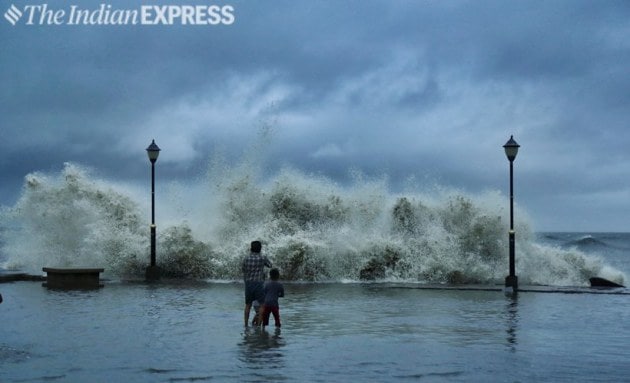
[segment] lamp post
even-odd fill
[[[510,163],[510,219],[509,242],[509,274],[505,280],[505,288],[511,287],[513,292],[516,292],[518,288],[518,279],[515,273],[515,238],[513,208],[513,162],[515,159],[520,145],[511,136],[504,146],[505,153]]]
[[[156,236],[155,213],[155,164],[159,155],[160,149],[156,144],[154,139],[146,150],[151,164],[151,224],[150,228],[151,242],[151,252],[150,265],[146,271],[146,280],[157,280],[160,276],[160,271],[156,264]]]

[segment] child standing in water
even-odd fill
[[[281,327],[280,319],[278,297],[284,297],[284,288],[282,283],[278,282],[279,278],[279,270],[275,268],[270,270],[270,280],[265,282],[264,287],[265,298],[264,303],[261,308],[263,328],[269,324],[269,318],[270,314],[273,314],[276,328]]]

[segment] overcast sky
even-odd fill
[[[0,204],[12,206],[19,195],[24,176],[33,171],[56,172],[68,161],[93,167],[101,177],[123,182],[146,181],[148,161],[144,150],[154,137],[162,149],[158,162],[161,179],[196,177],[217,147],[235,162],[265,125],[274,132],[266,150],[270,173],[285,165],[346,183],[353,168],[376,176],[387,172],[393,190],[410,176],[475,193],[493,189],[508,194],[509,165],[502,147],[512,134],[521,147],[515,163],[516,203],[528,212],[536,230],[630,231],[630,1],[524,1],[286,0],[213,1],[173,0],[163,4],[232,5],[234,22],[226,25],[86,25],[27,25],[24,16],[14,24],[0,16],[0,173],[2,177]],[[101,4],[134,9],[154,1],[47,1],[50,9],[67,9],[72,4],[94,10]],[[18,8],[43,2],[14,0]],[[3,1],[0,14],[12,3]]]

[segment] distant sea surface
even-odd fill
[[[537,241],[541,243],[566,249],[570,249],[575,248],[590,255],[601,257],[608,264],[616,268],[630,276],[630,233],[613,233],[591,232],[543,232],[536,235]],[[625,283],[630,284],[630,280]]]

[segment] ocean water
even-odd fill
[[[516,269],[522,291],[512,296],[501,289],[508,269],[506,199],[499,191],[473,195],[439,187],[413,188],[403,194],[389,191],[383,181],[358,178],[354,185],[342,187],[324,178],[309,176],[289,169],[262,183],[249,165],[232,168],[214,163],[198,183],[158,189],[158,263],[163,269],[163,281],[147,284],[142,278],[149,259],[146,205],[133,188],[97,178],[78,165],[68,164],[60,174],[27,174],[23,194],[15,205],[0,210],[0,273],[25,272],[40,274],[42,267],[105,267],[104,288],[86,291],[50,291],[37,282],[0,283],[0,382],[173,382],[184,381],[255,382],[307,381],[324,382],[472,382],[566,382],[627,381],[630,374],[630,292],[627,288],[605,289],[590,288],[588,279],[597,275],[625,285],[630,267],[630,233],[536,233],[523,209],[517,207]],[[281,299],[282,329],[243,327],[243,290],[238,267],[252,239],[263,240],[264,251],[281,271],[287,297]]]

